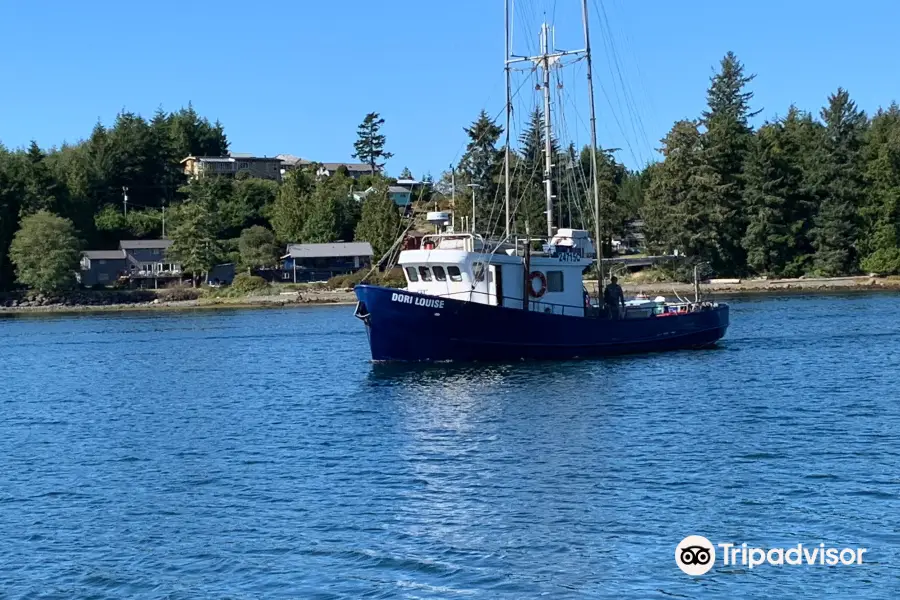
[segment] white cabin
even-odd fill
[[[423,237],[422,249],[401,252],[398,262],[404,272],[410,292],[477,303],[521,309],[526,291],[524,260],[524,244],[492,244],[473,234],[436,234]],[[582,276],[583,270],[593,263],[594,248],[587,231],[561,228],[542,252],[531,253],[529,263],[530,291],[527,298],[529,311],[578,316],[584,316],[586,303]]]

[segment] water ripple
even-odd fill
[[[733,302],[733,326],[720,349],[586,361],[497,365],[370,365],[365,336],[349,307],[172,314],[47,315],[0,319],[0,556],[0,590],[5,598],[575,598],[820,597],[893,598],[900,587],[899,405],[900,329],[893,295],[870,295],[739,299]],[[674,546],[694,532],[714,540],[768,546],[824,543],[870,548],[865,566],[839,569],[718,567],[704,578],[687,578],[673,564]]]

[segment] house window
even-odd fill
[[[283,272],[282,275],[282,279],[285,280],[290,280],[291,278],[291,273],[289,272]]]
[[[102,259],[99,259],[98,262],[99,265],[104,265],[106,264],[106,260]]]
[[[153,250],[152,248],[152,255],[157,256],[160,254],[160,250],[158,248],[154,248]]]
[[[455,266],[449,266],[447,270],[451,281],[458,282],[462,281],[462,276],[459,267]]]
[[[547,271],[547,292],[564,292],[563,280],[564,280],[562,271]]]
[[[98,276],[98,282],[107,282],[109,279],[109,274],[107,273],[99,273]]]
[[[238,169],[248,169],[251,167],[250,166],[249,162],[240,162],[238,165]]]
[[[474,279],[476,282],[484,280],[485,272],[484,263],[480,262],[474,262],[473,265],[473,271]]]
[[[418,282],[418,276],[415,267],[411,267],[406,267],[406,271],[407,277],[410,282]]]
[[[441,266],[434,266],[433,269],[434,276],[437,281],[446,281],[446,274],[444,268]]]
[[[432,277],[431,272],[427,266],[419,266],[419,273],[423,282],[428,282],[432,281]]]

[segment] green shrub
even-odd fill
[[[162,302],[170,302],[196,300],[200,297],[201,291],[195,288],[184,286],[176,286],[170,288],[164,289],[157,292],[157,298]]]
[[[333,277],[324,283],[324,288],[330,290],[348,288],[352,288],[359,284],[363,283],[363,278],[370,273],[371,269],[366,268],[350,274],[338,275]],[[369,276],[366,283],[388,287],[406,287],[406,280],[401,269],[397,268],[383,273],[376,271]]]
[[[864,271],[868,273],[874,273],[880,275],[891,275],[900,273],[900,249],[893,248],[887,249],[880,249],[868,256],[862,261],[861,266]]]
[[[261,277],[247,274],[248,273],[241,273],[236,275],[231,285],[231,289],[236,292],[242,294],[250,294],[250,293],[262,290],[268,287],[266,280]]]

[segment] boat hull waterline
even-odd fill
[[[361,285],[354,288],[358,302],[356,315],[366,323],[373,361],[490,361],[568,359],[711,347],[724,336],[729,323],[728,305],[719,305],[705,310],[672,316],[616,320],[557,315],[431,296],[371,285]]]

